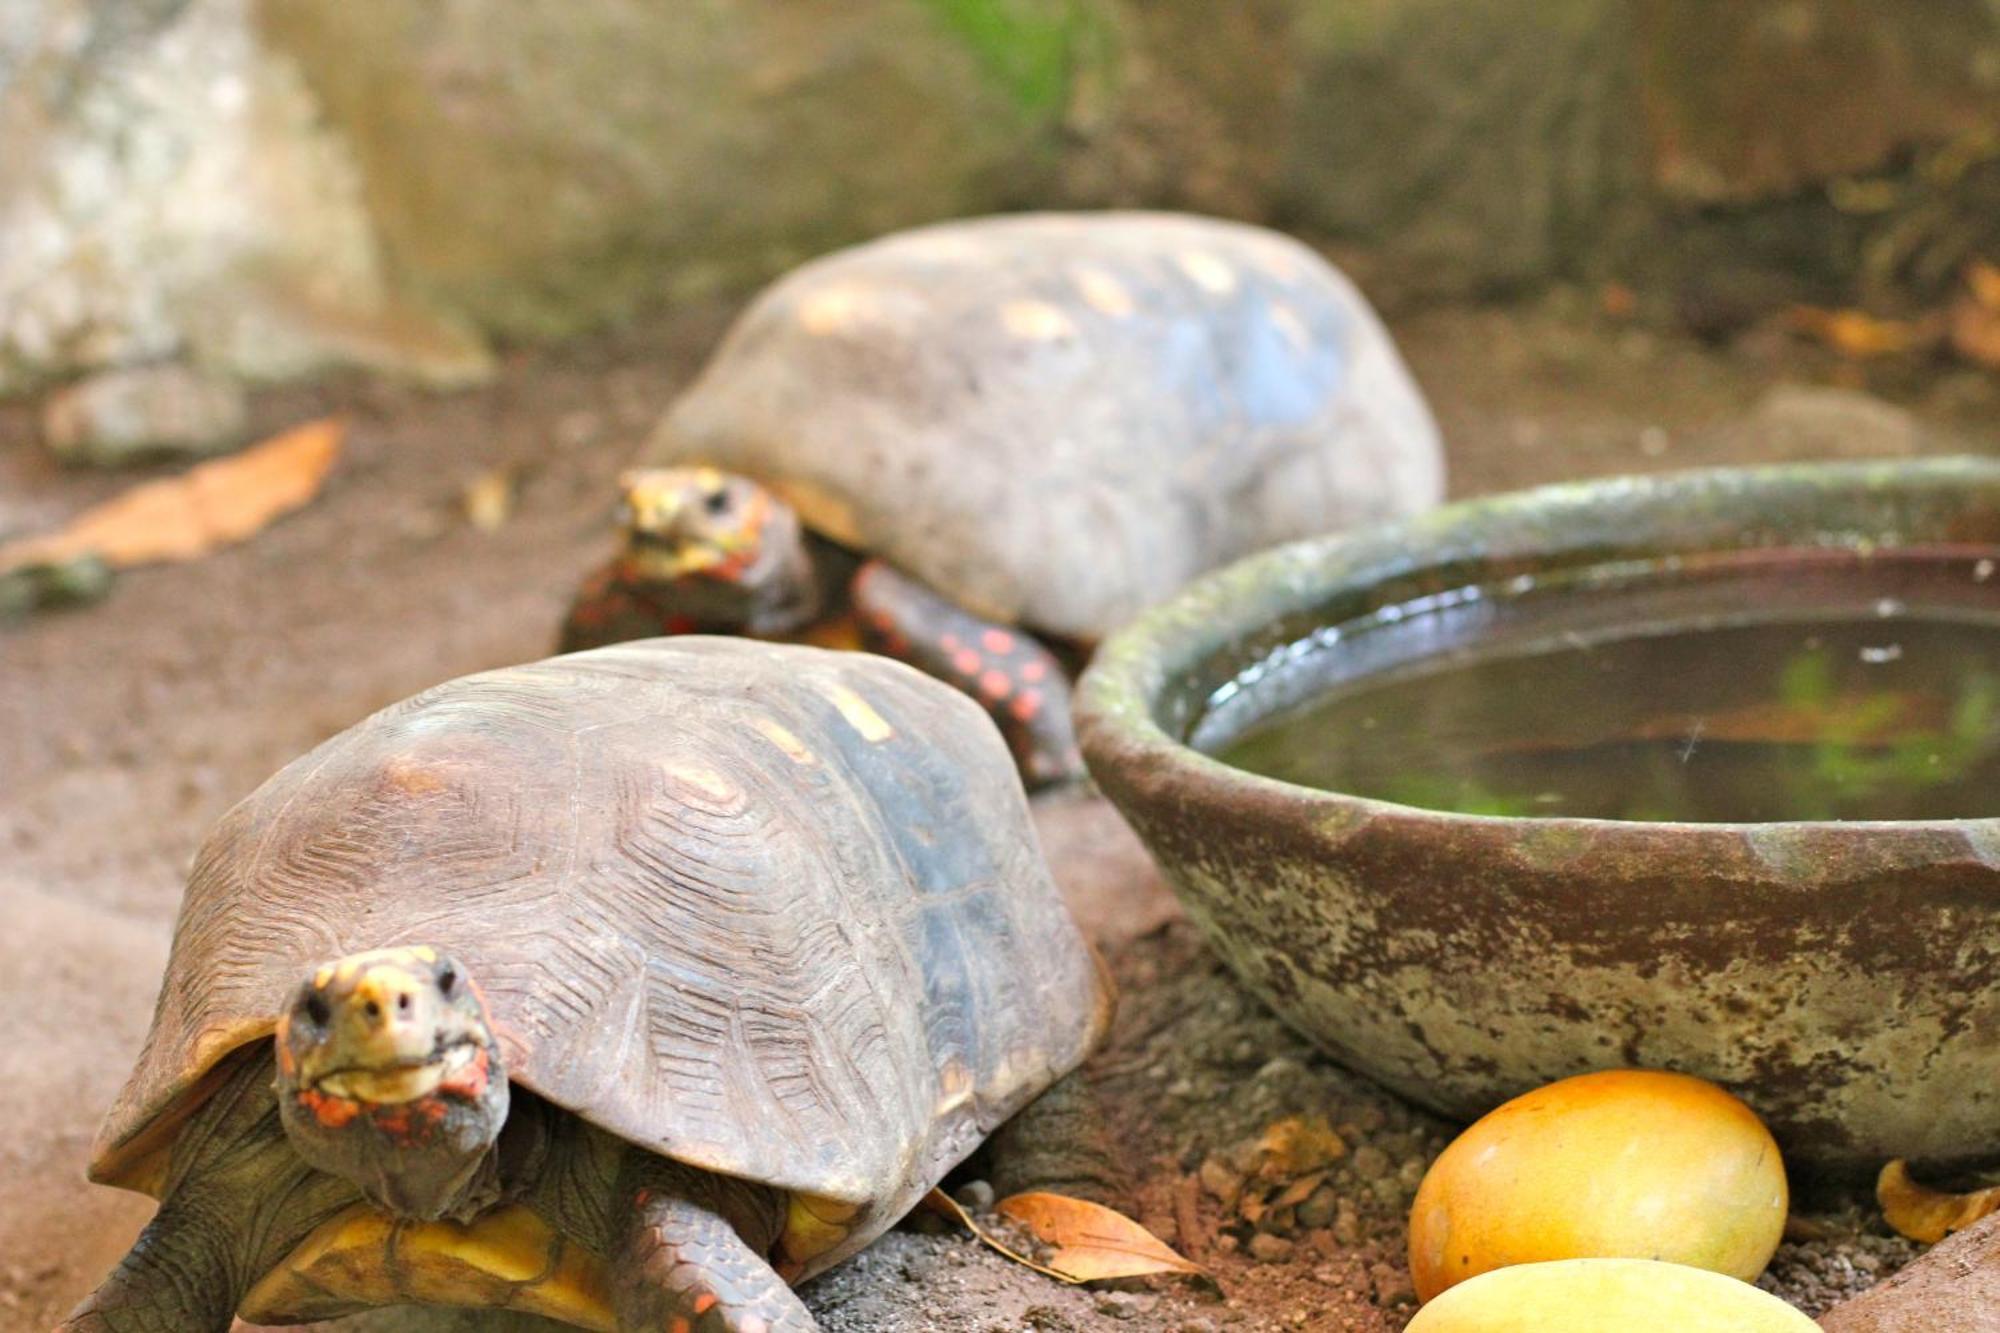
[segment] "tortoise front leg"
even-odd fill
[[[271,1087],[272,1060],[262,1054],[239,1061],[237,1067],[178,1133],[162,1207],[112,1274],[59,1325],[56,1333],[224,1333],[246,1291],[317,1226],[361,1197],[353,1185],[307,1168],[284,1137]]]
[[[242,1285],[232,1271],[231,1261],[237,1223],[227,1216],[211,1216],[205,1208],[164,1205],[114,1272],[57,1327],[57,1333],[224,1333],[231,1327]]]
[[[779,1197],[770,1191],[692,1171],[647,1155],[626,1173],[627,1193],[635,1205],[631,1225],[611,1277],[620,1333],[818,1333],[819,1326],[798,1296],[763,1257],[783,1227]]]
[[[923,585],[880,561],[870,561],[855,575],[851,595],[866,644],[872,651],[904,661],[969,693],[989,712],[1011,749],[1027,786],[1036,787],[1082,778],[1084,770],[1072,727],[1069,682],[1056,656],[1032,636],[979,619]]]

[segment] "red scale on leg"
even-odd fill
[[[870,633],[869,646],[952,683],[978,699],[999,726],[1031,786],[1081,775],[1068,715],[1066,681],[1052,654],[1029,634],[984,622],[922,585],[877,562],[869,562],[851,585],[854,603]]]

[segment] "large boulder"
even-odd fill
[[[479,370],[478,348],[450,327],[398,302],[387,284],[353,167],[339,138],[327,131],[294,63],[255,40],[245,0],[0,0],[0,312],[0,394],[53,375],[168,358],[198,360],[252,376],[291,376],[337,360],[377,361],[447,378]]]
[[[1063,0],[847,0],[829,5],[780,0],[592,0],[267,0],[260,12],[265,40],[296,62],[357,160],[367,204],[394,265],[422,292],[507,334],[562,334],[696,288],[746,285],[818,252],[889,229],[1045,196],[1072,83],[1090,62],[1099,31],[1093,8]]]

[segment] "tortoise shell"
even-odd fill
[[[683,637],[634,643],[454,680],[377,714],[287,766],[226,815],[200,849],[178,920],[155,1020],[136,1069],[98,1136],[93,1178],[157,1193],[172,1133],[229,1054],[265,1036],[302,974],[321,960],[372,947],[429,942],[459,957],[483,992],[514,1082],[628,1140],[698,1167],[860,1206],[872,1220],[847,1251],[896,1218],[985,1135],[1086,1055],[1108,1014],[1105,985],[1044,864],[1010,756],[983,712],[961,693],[886,658],[728,639]]]
[[[1271,543],[1424,509],[1441,498],[1443,470],[1437,427],[1379,318],[1346,278],[1301,244],[1261,228],[1163,213],[1027,214],[942,224],[855,247],[808,264],[768,288],[739,318],[697,381],[671,408],[641,457],[646,465],[712,464],[771,485],[822,535],[885,558],[976,615],[1093,641],[1206,569]]]

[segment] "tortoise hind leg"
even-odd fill
[[[1058,658],[1032,636],[979,619],[923,585],[879,561],[869,561],[854,578],[851,595],[865,642],[872,651],[901,660],[962,689],[988,710],[1014,754],[1026,784],[1032,788],[1081,778],[1084,773],[1071,722],[1069,682]]]
[[[818,1333],[819,1326],[798,1296],[775,1271],[746,1235],[773,1242],[782,1226],[775,1195],[651,1159],[635,1174],[647,1182],[631,1192],[635,1207],[631,1225],[611,1280],[620,1333]]]

